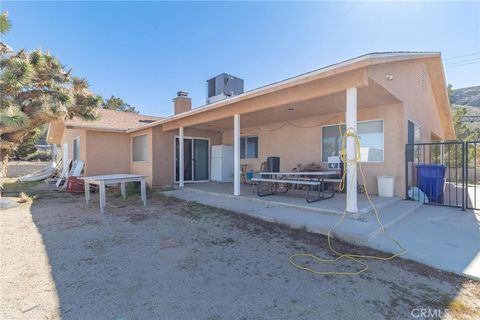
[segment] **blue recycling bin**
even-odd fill
[[[416,165],[417,173],[417,187],[421,190],[427,195],[429,202],[438,203],[443,203],[444,194],[444,190],[445,176],[446,166],[438,164],[432,165],[420,164]]]

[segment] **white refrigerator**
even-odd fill
[[[212,145],[211,160],[211,181],[224,182],[230,182],[233,180],[234,162],[234,150],[233,146],[229,145]]]

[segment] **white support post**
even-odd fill
[[[240,115],[235,113],[234,118],[234,195],[236,196],[240,195]]]
[[[179,187],[182,188],[184,187],[184,128],[180,126],[179,131]]]
[[[125,182],[121,182],[120,184],[121,190],[121,195],[124,200],[126,199],[126,186]]]
[[[347,212],[354,213],[358,213],[357,200],[357,167],[356,163],[351,161],[355,158],[356,154],[355,147],[355,141],[354,137],[347,137],[346,146],[346,157],[348,161],[347,166],[346,182],[347,193],[346,206]],[[350,129],[357,133],[357,88],[353,87],[347,89],[346,94],[346,130]]]
[[[62,153],[63,153],[62,157],[63,165],[63,169],[65,169],[66,168],[69,155],[68,154],[68,143],[64,143],[62,149]]]

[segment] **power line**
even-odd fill
[[[473,53],[457,56],[451,57],[449,57],[442,60],[450,60],[460,58],[476,55],[480,54],[480,52],[475,52]]]
[[[450,68],[462,66],[474,64],[480,63],[480,60],[472,62],[470,62],[461,64],[447,65],[446,64],[445,68]]]
[[[449,63],[444,64],[446,65],[453,65],[467,62],[471,62],[480,61],[480,57],[478,58],[476,58],[464,60],[457,61]]]

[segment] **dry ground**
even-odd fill
[[[296,252],[310,252],[329,258],[324,237],[264,222],[231,212],[168,198],[157,192],[150,194],[147,208],[140,207],[138,194],[123,202],[117,195],[110,195],[107,202],[114,205],[107,208],[109,213],[102,219],[96,204],[86,209],[83,196],[66,194],[43,194],[31,204],[25,204],[18,208],[0,211],[1,288],[0,318],[5,319],[235,319],[418,319],[421,312],[439,315],[446,319],[475,319],[480,317],[480,284],[406,260],[368,262],[371,270],[359,276],[319,276],[296,269],[289,264],[288,257]],[[365,248],[352,247],[344,243],[334,242],[337,250],[377,253]],[[336,269],[351,270],[350,262],[344,261],[337,264]]]

